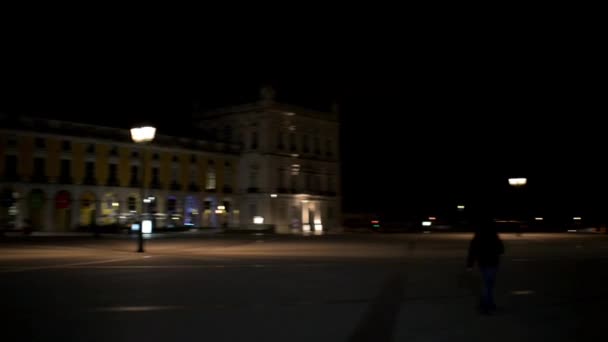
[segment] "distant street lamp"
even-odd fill
[[[144,213],[145,203],[143,202],[145,189],[145,184],[144,180],[145,172],[145,154],[142,150],[141,157],[141,191],[140,204],[142,208],[140,215],[140,222],[138,232],[138,248],[137,253],[144,253],[143,240],[143,233]],[[156,128],[151,126],[143,126],[141,127],[135,127],[130,130],[132,140],[138,144],[144,145],[149,143],[153,141],[156,132]]]
[[[524,187],[527,183],[527,178],[509,178],[508,181],[509,185],[515,188],[520,188]],[[518,225],[518,234],[521,234],[522,230],[522,222],[520,221]],[[520,219],[523,219],[523,213]],[[521,208],[524,205],[520,205]]]
[[[520,187],[523,186],[527,184],[527,178],[510,178],[508,179],[509,185],[516,187]]]

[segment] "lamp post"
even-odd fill
[[[510,186],[516,189],[523,188],[527,183],[527,178],[509,178],[508,181]],[[518,235],[521,235],[522,231],[522,224],[523,223],[519,222],[517,228],[518,226],[518,232],[517,230]],[[523,205],[519,205],[520,208]]]
[[[145,172],[145,154],[142,150],[141,157],[141,183],[142,181],[140,204],[142,209],[140,215],[140,219],[138,233],[138,248],[137,253],[144,253],[143,240],[143,232],[144,210],[144,205],[143,201],[145,189],[145,184],[144,180]],[[144,145],[149,143],[153,141],[156,132],[156,128],[151,126],[142,126],[140,127],[135,127],[130,130],[132,140],[136,143]]]

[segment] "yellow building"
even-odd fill
[[[93,225],[113,225],[127,227],[138,220],[142,207],[154,221],[156,227],[168,227],[187,226],[202,227],[239,226],[238,202],[234,193],[238,162],[238,146],[224,143],[215,143],[158,135],[151,145],[143,146],[132,143],[126,130],[49,120],[26,118],[11,118],[5,115],[0,130],[0,225],[13,229],[19,229],[27,225],[42,231],[72,231]]]

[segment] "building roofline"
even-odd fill
[[[195,117],[199,119],[209,119],[232,114],[238,114],[250,112],[266,111],[275,112],[293,113],[296,115],[300,115],[337,123],[338,123],[338,113],[329,111],[319,111],[295,105],[271,101],[260,101],[258,102],[253,102],[240,105],[223,107],[196,114]]]
[[[124,143],[133,143],[128,129],[75,122],[71,121],[41,118],[30,116],[12,116],[5,113],[0,113],[0,122],[5,130],[17,130],[43,133],[51,135],[80,137],[114,141]],[[165,147],[184,148],[190,150],[196,150],[208,152],[218,152],[232,154],[238,154],[240,149],[240,145],[218,141],[204,140],[187,137],[179,137],[171,135],[157,134],[152,144]]]

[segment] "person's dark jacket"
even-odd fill
[[[504,245],[502,241],[495,232],[490,232],[488,233],[476,233],[469,246],[467,262],[467,267],[473,267],[477,263],[479,267],[497,267],[499,263],[500,255],[504,254]]]

